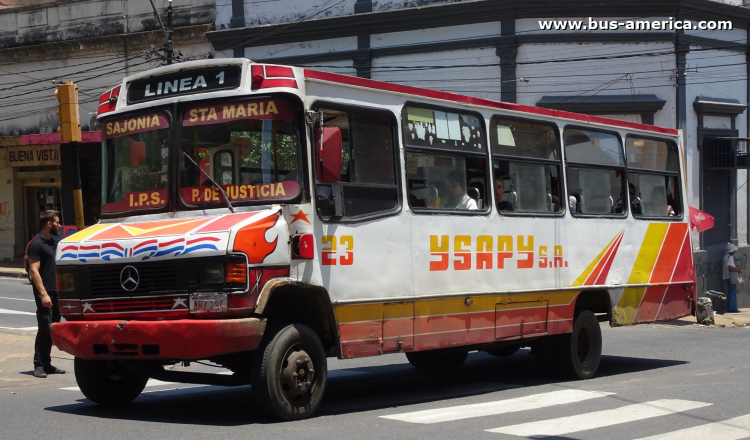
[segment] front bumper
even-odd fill
[[[137,359],[192,360],[205,359],[220,355],[253,350],[259,346],[266,327],[266,318],[246,318],[242,319],[202,320],[187,319],[164,321],[114,320],[100,321],[79,321],[56,323],[52,325],[52,340],[59,349],[81,358],[90,360],[105,359]]]

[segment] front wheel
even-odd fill
[[[145,387],[148,380],[148,375],[144,373],[130,370],[124,365],[103,361],[96,361],[86,360],[76,357],[74,361],[74,372],[77,383],[82,393],[90,400],[96,403],[106,405],[122,405],[130,402],[140,395]]]
[[[600,363],[602,348],[602,338],[600,324],[597,318],[591,311],[586,310],[581,312],[576,316],[572,333],[560,336],[560,344],[557,346],[561,371],[566,376],[573,379],[587,379],[594,376]]]
[[[253,398],[261,411],[272,417],[288,421],[303,419],[311,416],[320,404],[327,384],[327,364],[324,348],[318,336],[310,327],[300,324],[290,324],[269,335],[254,356],[252,366],[252,386]]]

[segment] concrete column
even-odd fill
[[[500,89],[501,93],[501,100],[505,102],[517,103],[517,93],[516,58],[518,51],[518,44],[515,35],[515,18],[511,17],[506,19],[501,20],[501,34],[504,38],[496,45],[496,55],[500,58],[501,81]]]

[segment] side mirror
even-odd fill
[[[324,183],[331,183],[338,182],[341,177],[342,155],[342,137],[340,129],[335,127],[322,127],[316,134],[317,181]]]

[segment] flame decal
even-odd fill
[[[265,237],[266,232],[272,228],[278,222],[279,214],[270,216],[250,225],[245,226],[238,231],[235,240],[233,250],[245,253],[247,255],[249,264],[258,264],[263,262],[265,258],[269,255],[276,249],[278,242],[278,235],[272,242],[268,242]]]

